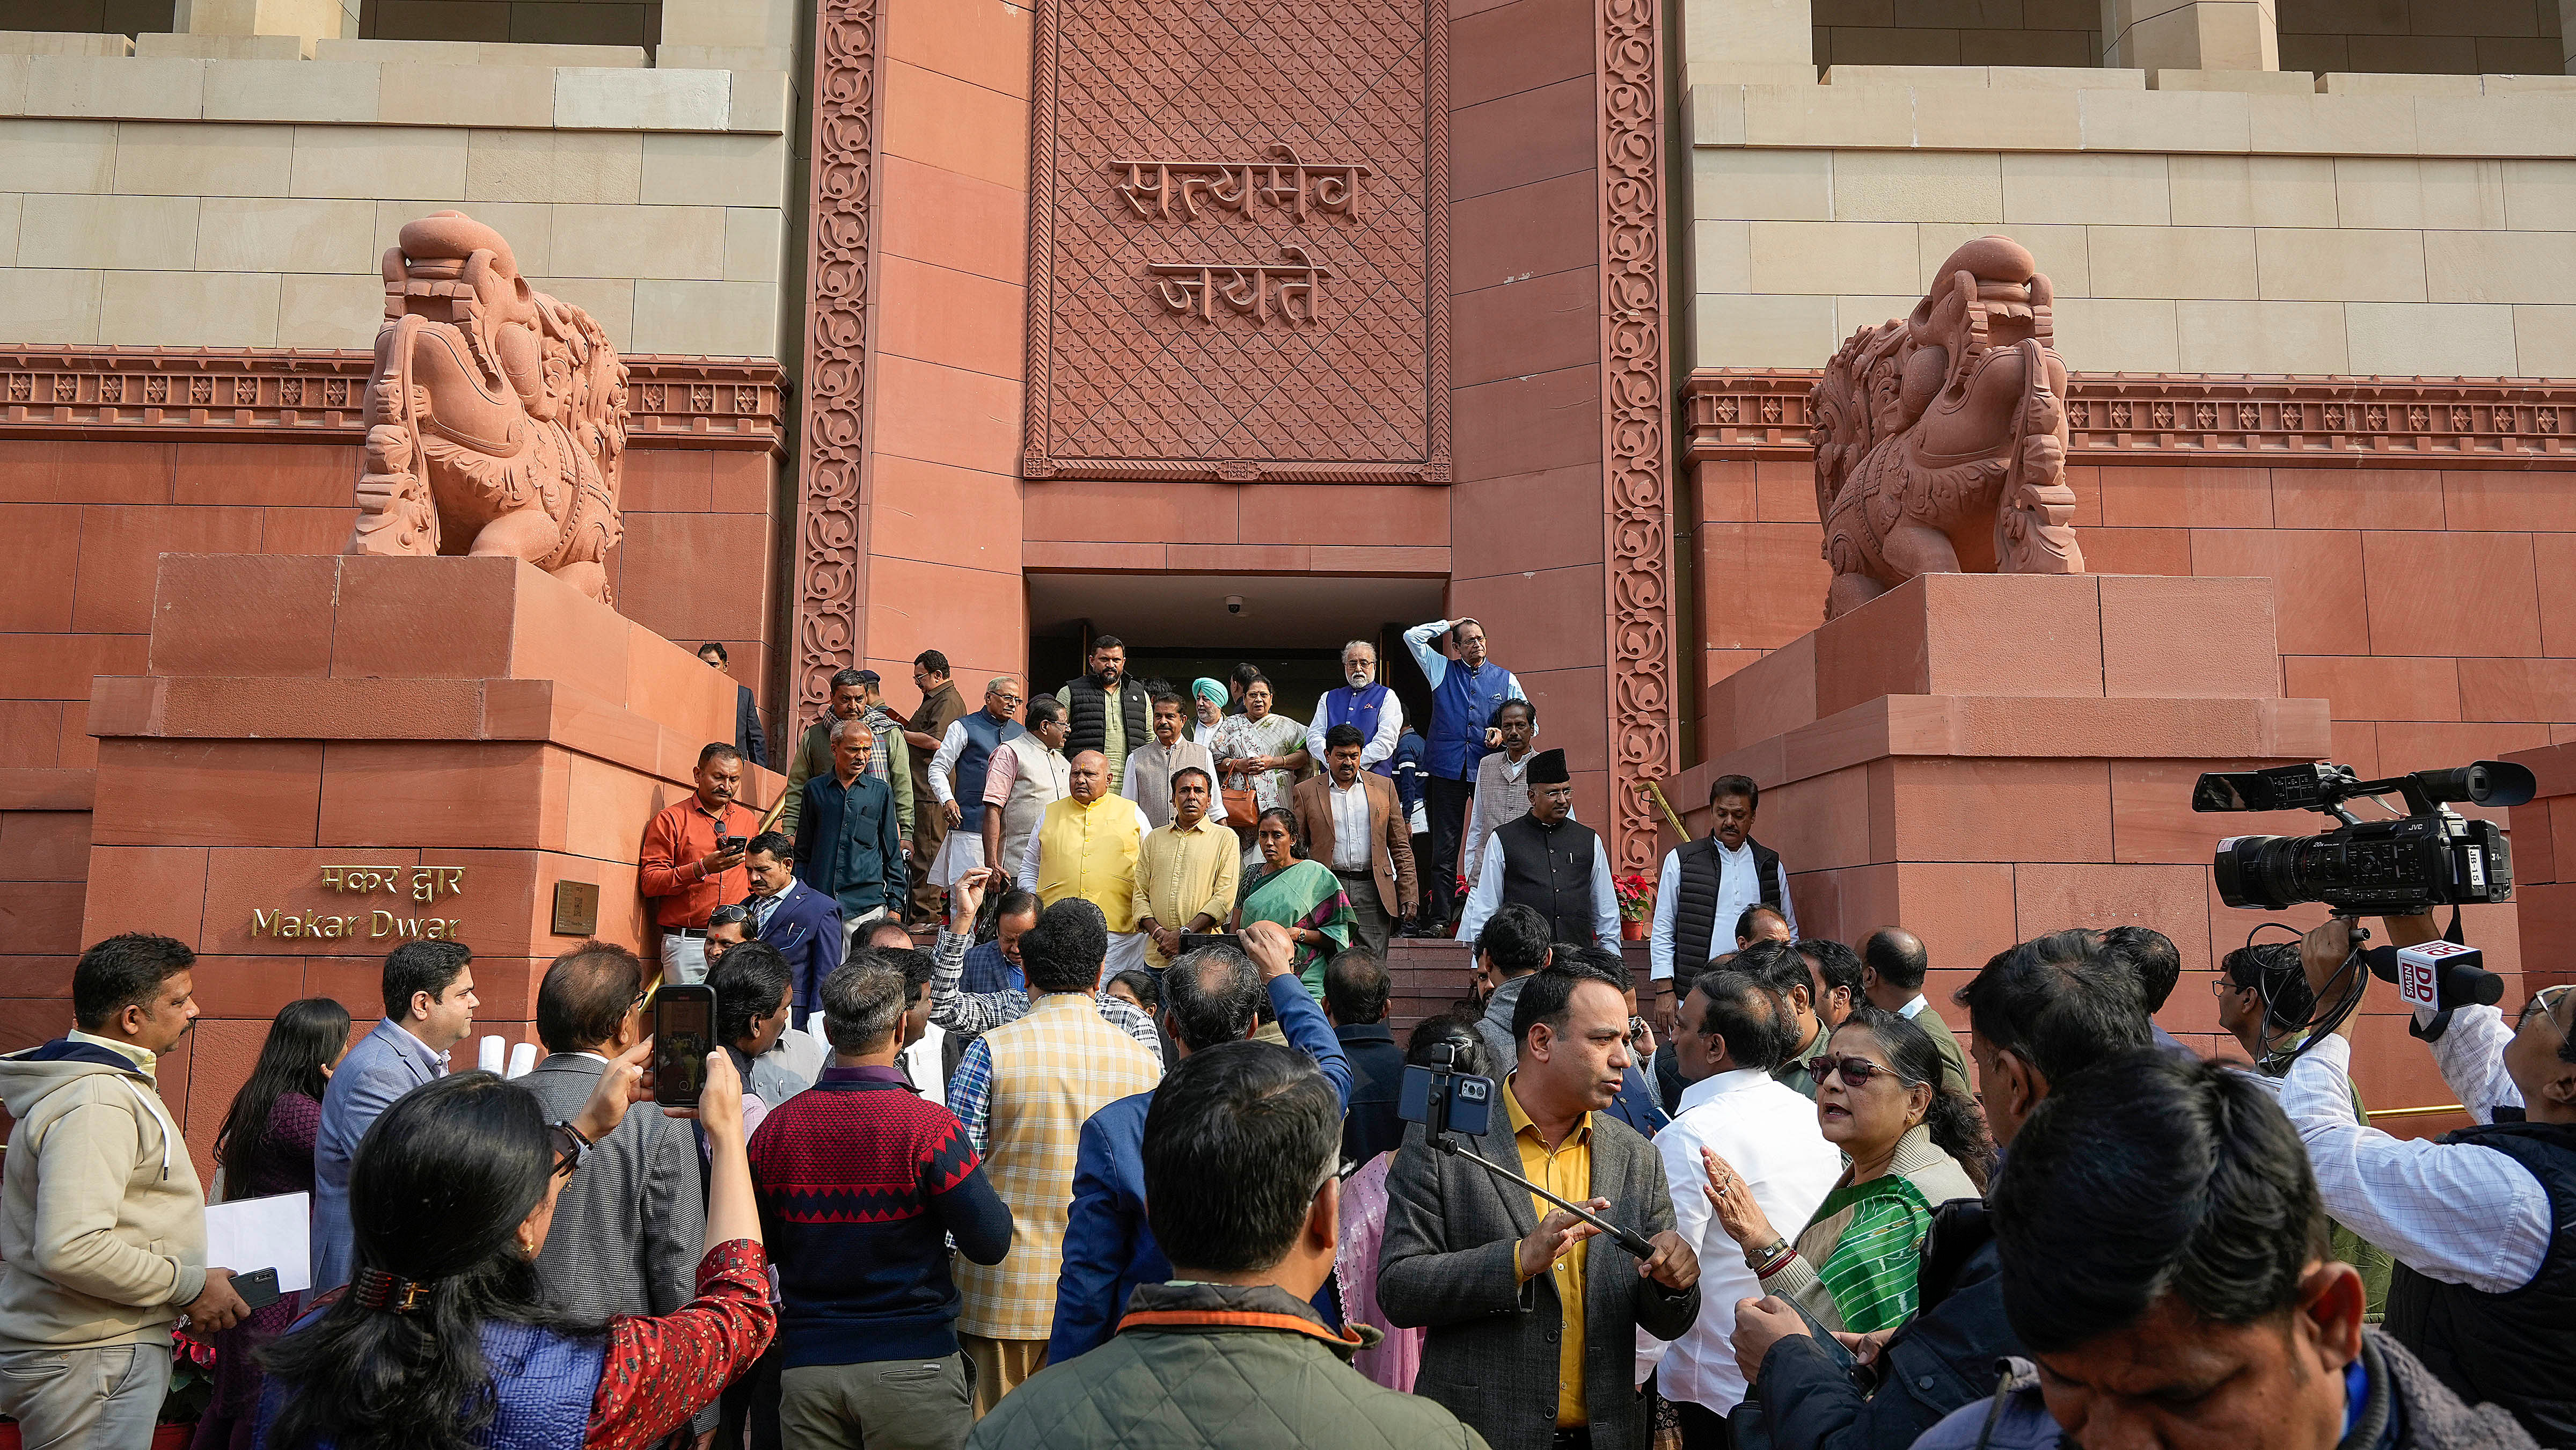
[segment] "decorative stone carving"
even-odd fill
[[[0,349],[0,437],[207,442],[308,442],[337,445],[361,443],[366,428],[360,414],[373,354],[354,350],[254,348],[173,348],[64,345]],[[772,452],[782,447],[783,371],[775,360],[627,354],[630,447]]]
[[[831,675],[856,663],[861,642],[867,525],[862,499],[869,435],[867,382],[872,314],[876,139],[874,109],[882,60],[877,0],[820,0],[816,8],[813,151],[811,167],[800,488],[794,560],[796,595],[790,624],[791,719],[817,718],[829,701]]]
[[[1602,299],[1606,602],[1610,625],[1610,851],[1620,872],[1650,872],[1660,854],[1660,814],[1643,790],[1673,769],[1679,740],[1671,575],[1670,427],[1663,249],[1663,164],[1660,99],[1664,95],[1657,0],[1597,0],[1595,16],[1600,279]]]
[[[2300,466],[2396,464],[2457,470],[2551,468],[2568,460],[2576,430],[2576,386],[2562,381],[2417,377],[2292,377],[2227,374],[2072,373],[2067,393],[2071,464],[2177,465],[2282,462]],[[1810,462],[1817,448],[1811,435],[1818,370],[1705,368],[1693,372],[1682,388],[1689,462]]]
[[[1023,478],[1445,484],[1449,480],[1448,9],[1425,0],[1326,0],[1298,6],[1219,0],[1188,8],[1135,0],[1053,0],[1035,8]]]
[[[1963,572],[2082,574],[2085,565],[2069,522],[2076,500],[2063,475],[2068,447],[2066,369],[2052,347],[2051,286],[2027,250],[2004,237],[1987,235],[1960,246],[1909,318],[1856,331],[1829,363],[1811,396],[1817,502],[1824,529],[1823,555],[1836,571],[1825,609],[1829,620],[1920,574]]]
[[[364,473],[356,489],[359,518],[344,553],[358,555],[473,555],[523,558],[605,603],[610,602],[604,556],[619,541],[618,476],[626,429],[626,371],[598,324],[580,309],[530,288],[498,231],[449,210],[407,223],[383,259],[387,311],[365,395]]]

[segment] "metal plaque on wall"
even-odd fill
[[[554,935],[587,937],[596,935],[601,889],[596,883],[558,881],[554,887],[551,931]]]
[[[1023,469],[1027,477],[1410,483],[1449,481],[1446,9],[1415,0],[1326,0],[1298,7],[1224,0],[1183,7],[1138,0],[1053,0],[1037,10],[1030,237],[1028,403]]]

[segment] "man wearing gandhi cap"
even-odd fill
[[[1564,750],[1553,749],[1533,755],[1529,768],[1530,810],[1494,830],[1484,849],[1482,863],[1459,925],[1458,940],[1474,942],[1493,913],[1505,904],[1526,904],[1549,922],[1554,940],[1615,947],[1619,934],[1617,902],[1607,855],[1595,833],[1571,818],[1572,788]]]

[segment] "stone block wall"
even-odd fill
[[[1697,366],[1818,366],[1850,332],[1908,312],[1944,256],[1966,237],[2001,230],[2030,248],[2055,285],[2058,347],[2076,370],[2379,375],[2565,376],[2576,372],[2576,299],[2562,261],[2576,244],[2576,79],[2487,77],[2474,94],[2447,94],[2386,78],[2333,76],[2325,94],[2144,90],[2137,71],[2012,72],[1997,67],[1975,82],[1947,73],[1912,83],[1800,87],[1701,85],[1692,92],[1692,358]]]
[[[2560,0],[2278,0],[2277,15],[2281,68],[2306,71],[2556,74],[2565,71]]]
[[[380,258],[404,222],[437,209],[459,208],[500,229],[534,284],[593,313],[621,351],[779,357],[797,284],[786,260],[788,78],[781,72],[556,63],[552,49],[325,40],[314,61],[0,52],[0,342],[276,347],[369,347],[381,312]]]

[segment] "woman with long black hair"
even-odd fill
[[[740,1079],[726,1053],[711,1052],[698,1117],[712,1148],[705,1254],[697,1270],[697,1298],[673,1314],[578,1323],[542,1304],[534,1261],[548,1234],[557,1197],[587,1148],[619,1124],[632,1103],[651,1099],[640,1069],[652,1049],[649,1039],[611,1062],[578,1119],[548,1124],[534,1095],[487,1072],[448,1076],[405,1095],[372,1124],[353,1161],[351,1192],[356,1272],[348,1290],[268,1348],[259,1444],[269,1450],[620,1450],[653,1445],[690,1419],[765,1350],[775,1331],[759,1223],[746,1157]]]
[[[325,1084],[349,1047],[352,1019],[347,1010],[331,998],[310,998],[290,1002],[277,1013],[250,1076],[233,1099],[213,1150],[222,1172],[221,1202],[313,1191],[314,1151]],[[216,1357],[212,1399],[192,1441],[192,1450],[251,1450],[261,1381],[255,1352],[294,1321],[298,1305],[291,1295],[260,1310],[214,1339]]]

